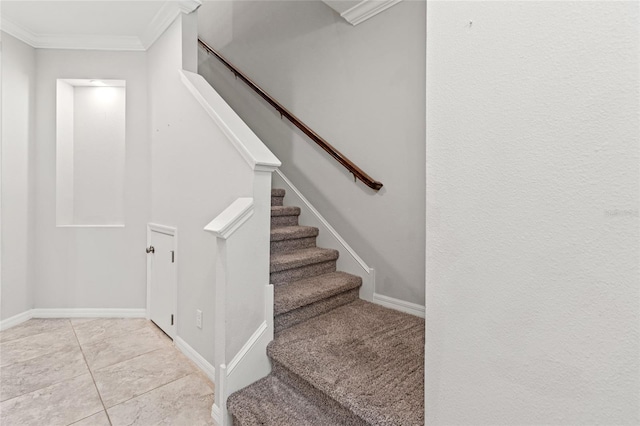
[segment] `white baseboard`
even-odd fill
[[[226,386],[227,374],[227,369],[226,364],[220,364],[220,365],[217,371],[217,377],[219,379],[215,381],[215,399],[212,407],[211,416],[215,425],[218,426],[232,426],[232,420],[230,415],[228,412],[226,405],[228,393]]]
[[[221,409],[214,403],[212,406],[211,412],[211,416],[213,421],[216,426],[223,426],[224,421],[223,420]]]
[[[174,344],[178,349],[201,369],[208,377],[212,382],[215,382],[215,367],[212,365],[194,349],[180,337],[176,336],[174,340]]]
[[[0,321],[0,332],[20,324],[32,318],[31,313],[31,309],[21,313],[13,316],[4,320]]]
[[[146,309],[122,309],[116,308],[112,309],[94,308],[64,308],[60,309],[54,308],[50,309],[46,308],[34,308],[4,320],[0,321],[0,332],[33,318],[146,318]]]
[[[410,314],[423,318],[425,318],[425,306],[420,305],[404,301],[386,296],[375,293],[373,296],[373,302],[382,306]]]
[[[32,318],[146,318],[146,309],[121,309],[117,308],[113,309],[109,308],[64,308],[60,309],[56,308],[51,309],[43,308],[31,309]]]

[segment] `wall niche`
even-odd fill
[[[56,131],[56,225],[60,227],[124,227],[125,127],[126,103],[126,82],[122,80],[88,79],[57,79]]]

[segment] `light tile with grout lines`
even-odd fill
[[[0,333],[0,425],[89,425],[93,426],[114,425],[183,424],[186,420],[189,425],[212,425],[210,410],[213,403],[213,383],[174,346],[170,339],[148,320],[139,319],[33,319]],[[193,397],[185,399],[185,394]]]

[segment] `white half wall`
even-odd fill
[[[213,86],[282,162],[281,170],[376,273],[376,293],[424,306],[424,221],[425,59],[425,1],[403,1],[355,27],[348,23],[322,1],[312,1],[225,1],[205,2],[198,10],[201,37],[224,55],[257,83],[371,176],[385,185],[378,193],[353,179],[347,170],[285,120],[214,58],[200,55],[199,71]]]
[[[35,104],[36,50],[2,31],[1,37],[2,51],[1,88],[2,98],[1,193],[1,233],[0,320],[7,319],[33,308],[34,300],[33,280],[35,271],[32,264],[34,246],[34,186],[33,173],[35,137]]]
[[[427,8],[427,166],[426,423],[432,425],[640,425],[640,236],[639,231],[640,101],[640,18],[638,2],[477,2],[429,1]]]
[[[34,307],[38,309],[96,309],[100,308],[121,309],[140,309],[146,306],[146,227],[150,214],[150,161],[149,128],[147,109],[147,64],[145,52],[38,49],[36,53],[37,63],[37,118],[35,170],[36,178],[36,204],[35,209],[36,251],[31,266],[36,272]],[[125,80],[127,89],[126,100],[125,158],[123,207],[124,227],[56,227],[56,79],[66,79],[102,79]]]
[[[179,69],[196,70],[195,49],[191,61],[183,56],[183,37],[191,37],[196,44],[196,34],[192,27],[196,25],[196,18],[193,14],[180,16],[148,51],[150,119],[152,152],[152,207],[151,222],[177,228],[180,234],[178,253],[178,291],[177,334],[209,363],[214,365],[214,323],[216,238],[202,229],[239,196],[253,197],[253,175],[249,166],[220,129],[181,81]],[[196,309],[203,312],[202,328],[196,327]]]

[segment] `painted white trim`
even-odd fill
[[[33,47],[37,44],[37,36],[30,31],[23,27],[13,22],[8,20],[4,15],[0,20],[0,29],[5,32],[20,40]]]
[[[154,223],[148,223],[148,229],[151,231],[161,233],[172,236],[176,236],[177,234],[177,229],[178,228],[165,225]]]
[[[182,13],[189,14],[195,10],[202,4],[202,0],[182,0],[180,1],[166,1],[140,36],[91,35],[57,34],[37,34],[3,17],[0,22],[0,28],[7,33],[36,48],[90,50],[142,51],[146,51],[174,21]]]
[[[223,426],[222,414],[221,410],[217,405],[215,402],[212,406],[211,413],[211,417],[213,421],[215,426]],[[216,388],[218,387],[216,384]]]
[[[267,329],[267,323],[265,320],[256,330],[230,362],[227,367],[228,375],[231,375],[236,368],[243,360],[260,339]]]
[[[0,332],[10,328],[18,325],[32,318],[32,313],[31,309],[26,311],[8,318],[4,320],[0,321]]]
[[[36,308],[31,310],[31,317],[34,318],[146,318],[146,309],[142,308],[132,309],[108,308]]]
[[[399,311],[403,312],[423,318],[425,318],[425,306],[420,305],[409,302],[404,301],[375,293],[374,292],[373,298],[373,302],[382,306]]]
[[[176,293],[174,300],[173,310],[174,312],[174,321],[173,330],[174,336],[169,336],[173,338],[177,337],[178,324],[179,320],[178,312],[179,276],[178,272],[179,264],[178,237],[178,231],[176,227],[154,223],[147,223],[147,247],[151,246],[151,233],[154,232],[159,233],[173,237],[173,245],[175,269]],[[146,318],[150,320],[151,308],[151,256],[147,256],[147,260],[146,267],[147,271],[146,282]]]
[[[299,206],[302,210],[302,215],[308,213],[318,224],[307,224],[313,226],[318,225],[322,228],[318,238],[331,238],[335,243],[332,248],[338,249],[340,253],[339,262],[346,262],[351,259],[354,268],[346,268],[344,264],[340,269],[356,275],[364,274],[362,287],[360,293],[360,298],[369,301],[373,301],[373,295],[375,292],[375,270],[368,265],[309,201],[282,172],[280,169],[276,169],[276,174],[282,181],[286,187],[284,189],[295,197],[300,204]],[[274,182],[275,188],[280,182]],[[322,245],[327,247],[327,244]]]
[[[9,20],[3,16],[0,22],[1,30],[26,43],[35,48],[64,49],[87,50],[106,50],[129,51],[142,51],[146,50],[138,37],[132,36],[107,36],[85,35],[81,36],[75,35],[41,34],[37,34]]]
[[[120,308],[34,308],[4,320],[0,321],[0,332],[13,327],[33,318],[146,318],[146,309],[142,308],[138,309]]]
[[[211,416],[216,426],[231,426],[231,421],[227,412],[226,403],[227,400],[226,395],[226,389],[227,369],[226,364],[220,364],[218,371],[218,380],[214,382],[215,384],[215,401],[212,407]]]
[[[106,224],[108,225],[56,225],[56,228],[125,228],[125,224],[110,224],[112,225]]]
[[[278,159],[264,144],[237,114],[201,75],[184,70],[179,70],[181,79],[186,88],[190,92],[242,156],[252,169],[258,168],[262,171],[273,171],[282,164]]]
[[[188,14],[199,8],[202,2],[198,0],[190,0],[186,1],[181,1],[177,2],[173,1],[166,1],[148,25],[140,37],[140,42],[145,51],[155,43],[155,42],[174,21],[181,13]]]
[[[180,337],[176,336],[174,340],[174,343],[177,348],[203,371],[212,382],[215,382],[215,367],[209,363],[206,359]]]
[[[36,36],[38,41],[35,47],[42,49],[62,49],[85,50],[129,51],[144,51],[145,49],[137,36],[109,36],[85,35],[81,37],[73,35],[63,35],[41,34]]]
[[[254,212],[254,205],[253,198],[247,197],[242,197],[237,199],[208,224],[204,228],[204,230],[211,232],[217,237],[226,240],[250,218]]]
[[[226,371],[222,380],[223,384],[220,403],[226,407],[226,402],[229,395],[268,375],[271,370],[271,365],[266,355],[267,346],[273,339],[273,328],[269,326],[269,321],[264,320],[233,358],[231,362],[225,366]],[[229,414],[226,409],[221,414],[222,421],[221,426],[230,426],[232,423]],[[265,290],[272,293],[273,287],[268,285]],[[267,296],[266,299],[273,301],[272,297]]]
[[[176,3],[182,13],[187,14],[188,14],[198,9],[202,4],[202,0],[182,0]]]
[[[301,200],[305,207],[310,210],[313,215],[317,217],[323,225],[340,243],[348,252],[360,265],[367,273],[370,268],[366,263],[351,247],[320,213],[279,169],[275,170],[279,177],[285,182],[291,191],[295,193],[297,197]]]
[[[274,320],[274,284],[268,284],[265,288],[265,319],[268,329],[271,330],[271,340],[273,340]]]
[[[341,13],[341,16],[350,23],[355,26],[393,6],[402,0],[364,0],[351,8]]]

